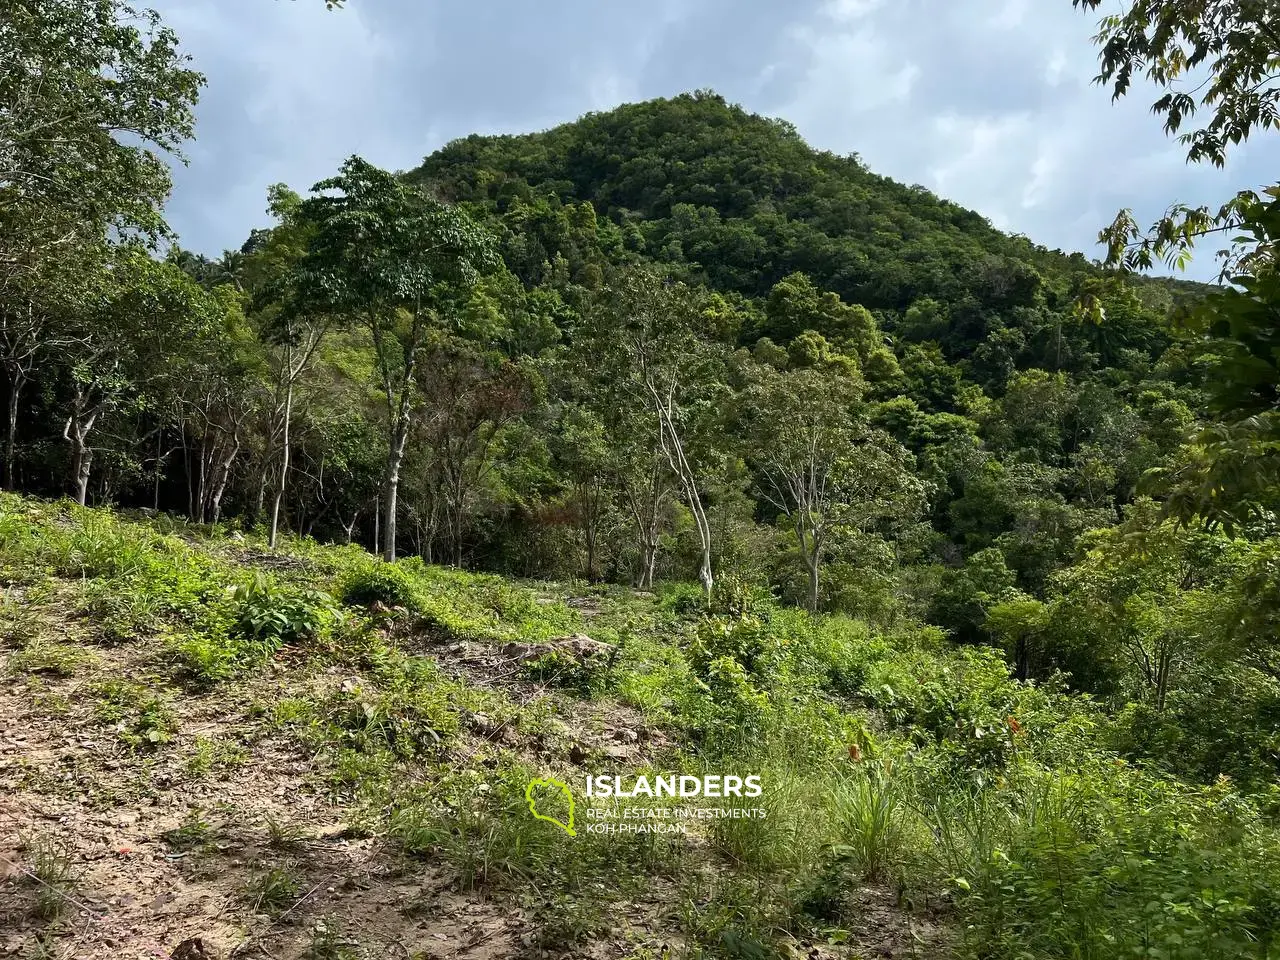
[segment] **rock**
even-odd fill
[[[579,659],[584,659],[592,656],[608,654],[614,648],[610,645],[596,640],[585,634],[576,634],[569,637],[563,638],[552,641],[552,646],[573,654]]]

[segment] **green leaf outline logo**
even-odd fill
[[[574,799],[572,793],[567,784],[555,778],[536,778],[530,781],[526,788],[525,795],[531,813],[535,819],[545,821],[553,824],[565,831],[570,837],[577,837],[574,828]],[[538,813],[536,809],[536,801],[533,795],[535,789],[540,787],[549,787],[558,788],[568,800],[569,814],[567,825],[555,818]]]

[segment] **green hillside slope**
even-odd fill
[[[383,565],[359,549],[293,541],[272,552],[262,540],[162,519],[152,522],[0,495],[0,671],[0,810],[0,943],[22,955],[325,958],[492,956],[808,958],[1209,956],[1262,957],[1275,945],[1280,851],[1273,823],[1225,782],[1200,789],[1128,766],[1108,745],[1118,730],[1090,700],[1012,681],[993,651],[951,649],[933,629],[877,630],[859,621],[786,609],[753,591],[727,593],[709,614],[690,591],[648,593],[509,581],[406,561]],[[631,794],[642,777],[759,777],[758,797],[589,797],[586,778],[621,778]],[[542,816],[569,823],[567,798],[535,783],[555,779],[573,796],[574,836]]]

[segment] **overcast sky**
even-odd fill
[[[1220,203],[1237,189],[1273,183],[1280,149],[1263,141],[1238,152],[1226,171],[1186,166],[1180,146],[1165,138],[1144,97],[1116,103],[1096,84],[1095,14],[1078,14],[1067,0],[422,0],[349,0],[346,10],[326,12],[320,0],[152,0],[208,78],[189,166],[178,170],[168,217],[187,247],[213,255],[240,245],[252,227],[266,225],[265,188],[280,180],[303,192],[354,152],[391,169],[410,169],[444,142],[471,133],[518,133],[538,130],[622,103],[709,87],[754,112],[789,119],[815,148],[858,153],[875,172],[920,185],[982,213],[998,226],[1048,246],[1097,256],[1096,233],[1124,205],[1147,221],[1172,201]],[[1217,273],[1206,249],[1188,275],[1207,278]]]

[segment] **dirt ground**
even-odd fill
[[[164,687],[164,679],[150,674],[154,643],[108,648],[89,645],[83,623],[58,624],[62,642],[85,645],[92,658],[67,677],[42,672],[7,675],[0,687],[0,957],[207,960],[214,958],[479,960],[550,955],[529,915],[509,899],[462,891],[446,866],[404,857],[336,796],[302,743],[251,708],[345,681],[338,667],[306,677],[278,660],[252,679],[196,694],[165,686],[177,723],[173,740],[154,752],[131,751],[95,711],[86,686],[113,677]],[[525,742],[481,716],[471,717],[470,747],[492,740],[537,757],[553,751],[559,763],[581,764],[588,755],[638,763],[661,755],[670,742],[631,708],[557,697],[554,742]],[[496,690],[523,704],[548,693],[521,676],[520,661],[542,651],[519,644],[498,648],[471,643],[399,638],[437,661],[447,676]],[[609,932],[570,953],[594,959],[677,956],[681,951],[670,891],[655,885],[650,902],[632,902],[609,918]],[[912,956],[936,934],[898,911],[889,892],[869,887],[859,893],[863,924],[857,956]],[[253,899],[286,869],[295,882],[267,909]],[[236,760],[195,771],[194,759],[200,751]],[[815,958],[838,955],[828,947],[803,944],[797,955]],[[66,873],[76,878],[71,886],[40,880]]]

